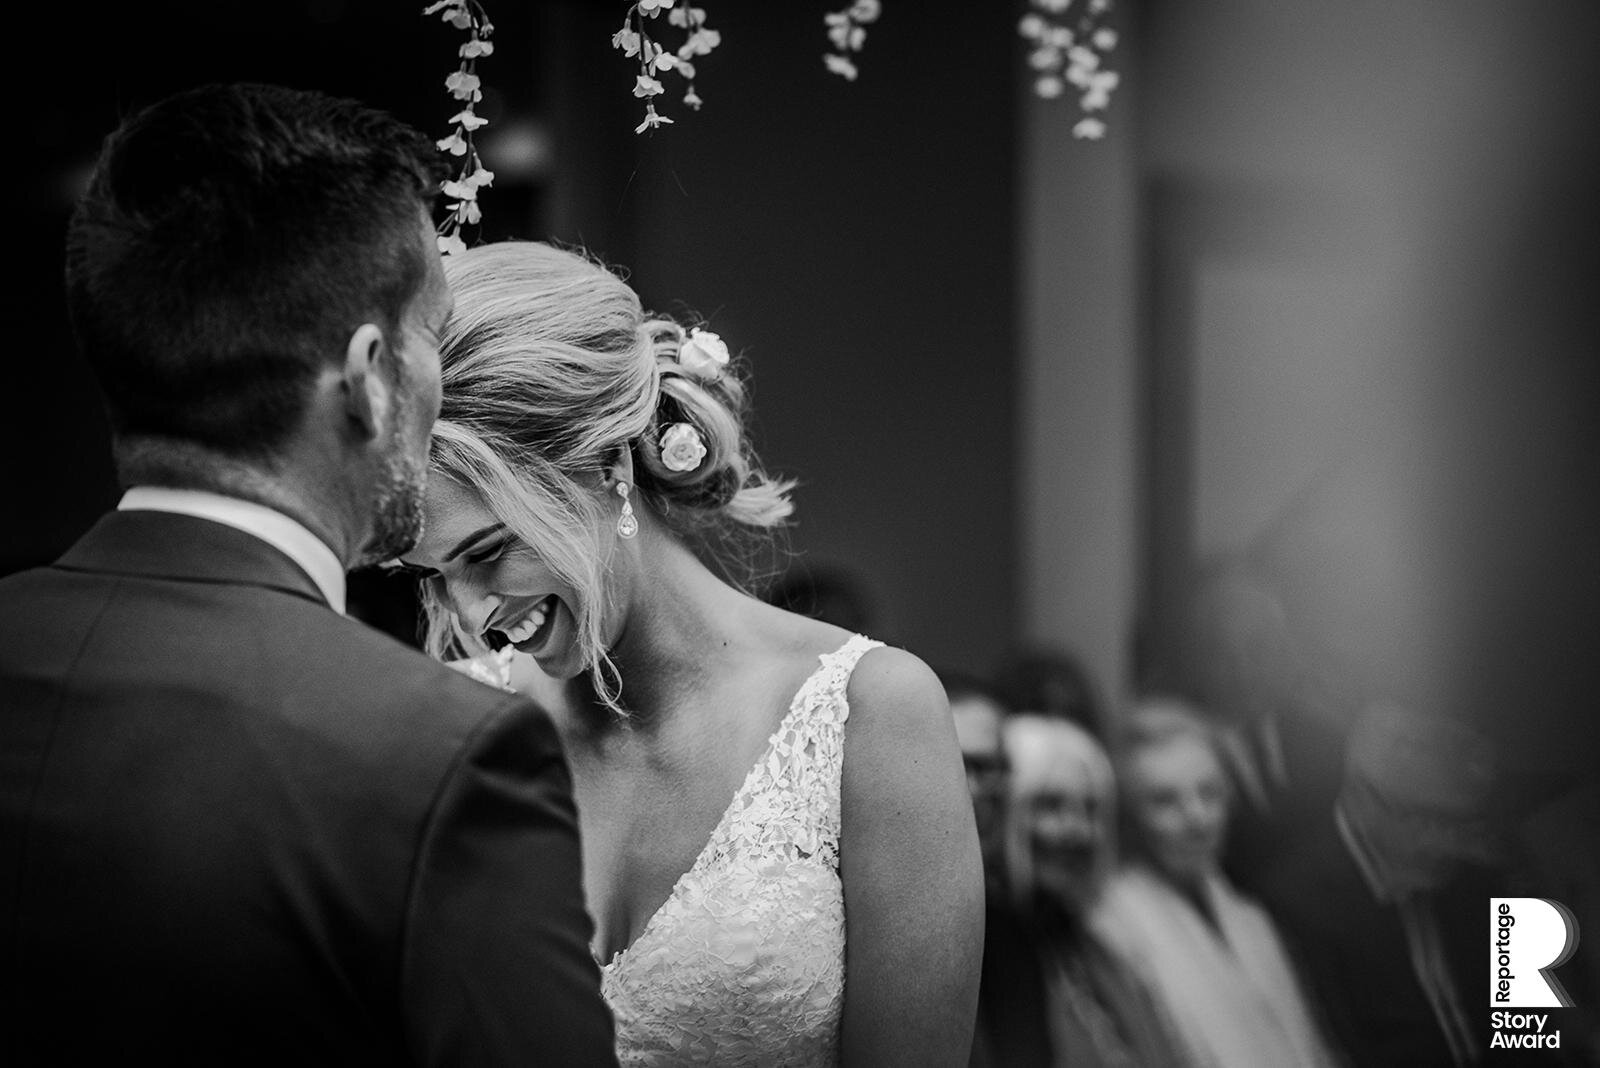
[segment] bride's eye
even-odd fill
[[[492,562],[501,558],[515,539],[506,539],[482,549],[475,553],[467,555],[464,559],[471,564],[480,564]]]

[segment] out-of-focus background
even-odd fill
[[[1590,774],[1600,758],[1600,314],[1600,8],[1586,0],[1297,3],[1118,0],[1115,90],[1104,141],[1075,140],[1076,101],[1036,97],[1015,6],[888,0],[848,82],[824,69],[826,3],[704,3],[723,45],[699,63],[700,112],[664,100],[676,124],[640,137],[631,64],[609,45],[626,4],[487,0],[497,51],[478,68],[487,88],[485,237],[557,238],[625,267],[649,307],[697,312],[749,362],[761,452],[770,468],[800,479],[793,572],[845,585],[862,626],[936,664],[989,675],[1029,652],[1078,664],[1101,722],[1141,690],[1182,689],[1238,721],[1283,714],[1336,732],[1377,697],[1465,718],[1493,734],[1510,798],[1527,805]],[[65,322],[60,289],[62,226],[101,137],[127,112],[168,92],[209,80],[267,80],[361,97],[442,136],[456,106],[443,89],[463,34],[421,14],[422,0],[284,0],[273,4],[158,1],[72,15],[70,27],[23,43],[53,65],[12,125],[22,198],[12,206],[21,289],[6,397],[0,573],[49,561],[116,499],[104,421]],[[375,621],[404,632],[392,593],[374,578],[357,588]]]

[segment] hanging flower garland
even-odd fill
[[[828,70],[850,81],[856,80],[859,72],[850,54],[862,51],[866,33],[865,26],[878,20],[882,10],[881,0],[856,0],[848,8],[824,15],[824,23],[827,27],[827,35],[834,48],[832,52],[824,54],[823,59]]]
[[[1054,99],[1075,88],[1083,115],[1073,127],[1074,137],[1100,140],[1107,130],[1102,116],[1121,77],[1105,63],[1119,41],[1116,31],[1105,25],[1115,0],[1027,0],[1029,10],[1018,22],[1018,32],[1032,47],[1027,60],[1035,72],[1034,89],[1041,98]],[[453,199],[446,205],[448,214],[438,228],[439,249],[445,254],[465,250],[462,227],[482,223],[477,191],[492,185],[493,173],[482,166],[472,136],[488,122],[473,111],[483,95],[475,61],[493,53],[492,26],[478,0],[436,0],[423,10],[470,34],[459,50],[462,65],[446,79],[446,88],[463,106],[451,119],[455,132],[437,142],[439,149],[462,160],[456,177],[441,184],[441,191]],[[708,55],[721,43],[721,32],[706,26],[706,10],[673,0],[635,0],[627,8],[622,26],[611,38],[612,46],[639,63],[632,94],[645,102],[645,114],[635,134],[675,122],[656,110],[656,98],[667,92],[662,77],[672,72],[685,80],[684,105],[697,111],[703,102],[697,91],[695,58]],[[863,49],[867,27],[882,15],[882,0],[855,0],[847,7],[823,16],[832,51],[823,54],[826,69],[852,82],[860,76],[855,59]],[[672,50],[650,26],[665,10],[668,24],[684,33],[682,43]]]
[[[1104,60],[1117,45],[1117,32],[1104,24],[1114,0],[1079,0],[1076,18],[1071,13],[1075,0],[1029,0],[1031,9],[1018,23],[1019,34],[1033,45],[1028,61],[1036,73],[1033,90],[1042,98],[1053,99],[1064,95],[1069,84],[1079,92],[1079,104],[1084,116],[1072,127],[1074,137],[1099,140],[1106,132],[1105,122],[1097,115],[1108,107],[1111,94],[1121,80],[1117,72],[1104,67]]]
[[[677,8],[674,0],[638,0],[627,9],[622,28],[612,36],[612,46],[622,51],[625,57],[638,57],[639,70],[632,93],[647,104],[644,119],[635,129],[636,135],[675,121],[656,111],[655,98],[665,92],[665,86],[657,76],[672,72],[685,79],[686,87],[682,103],[697,111],[703,102],[695,87],[695,57],[707,55],[721,43],[721,33],[705,26],[705,9],[687,5]],[[653,37],[647,20],[656,20],[663,10],[668,12],[668,23],[684,32],[684,42],[673,52],[662,43],[659,33]]]
[[[476,71],[477,59],[492,54],[494,46],[489,39],[494,30],[481,5],[474,0],[438,0],[424,9],[424,16],[440,13],[443,21],[458,29],[467,31],[470,37],[458,50],[461,66],[446,79],[446,88],[452,98],[463,103],[461,109],[448,120],[456,126],[451,135],[436,142],[439,150],[461,160],[456,177],[441,183],[441,192],[452,200],[446,204],[447,216],[437,227],[437,241],[440,252],[445,255],[465,251],[466,246],[461,234],[463,226],[481,224],[481,211],[477,198],[478,191],[491,185],[494,175],[481,162],[474,143],[474,133],[487,124],[487,120],[476,114],[474,108],[482,99],[481,83]]]

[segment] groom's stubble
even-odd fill
[[[417,426],[421,419],[413,383],[405,382],[396,402],[396,415],[385,443],[380,475],[373,489],[373,524],[371,536],[363,549],[357,566],[368,566],[393,559],[413,548],[420,538],[423,524],[427,466],[426,453],[431,426]]]

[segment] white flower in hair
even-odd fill
[[[695,328],[690,330],[688,338],[681,345],[678,357],[679,364],[696,376],[713,379],[719,376],[730,360],[728,348],[716,333]]]
[[[699,467],[708,451],[698,430],[693,424],[680,422],[670,425],[662,432],[660,440],[660,453],[663,465],[673,472],[689,472]]]

